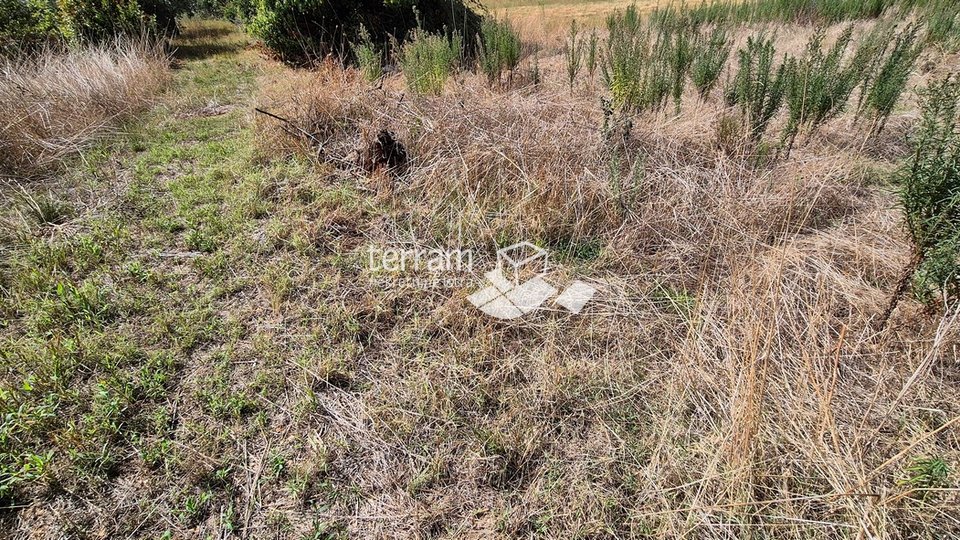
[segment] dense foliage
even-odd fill
[[[384,49],[393,38],[402,43],[413,29],[420,27],[423,31],[435,34],[449,34],[455,31],[465,36],[474,36],[479,28],[480,18],[473,9],[459,0],[361,0],[355,1],[333,0],[263,0],[249,19],[247,28],[281,59],[291,63],[304,63],[331,54],[342,57],[351,54],[351,44],[358,41],[361,28],[365,28],[374,44]],[[469,47],[473,41],[472,37],[464,44]]]
[[[193,5],[192,0],[0,0],[0,47],[7,48],[27,49],[51,42],[103,42],[120,35],[139,34],[145,32],[169,33],[175,31],[177,17],[190,11]]]

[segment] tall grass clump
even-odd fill
[[[370,35],[366,28],[361,26],[358,34],[359,40],[353,44],[353,50],[360,70],[366,80],[370,81],[374,81],[380,78],[383,74],[382,54],[374,44]]]
[[[841,112],[860,81],[863,65],[855,57],[844,63],[844,57],[852,40],[853,29],[851,25],[843,31],[832,47],[824,52],[823,45],[826,30],[822,27],[816,31],[808,43],[804,55],[799,59],[790,59],[787,64],[786,91],[786,102],[789,116],[781,139],[786,143],[788,155],[800,130],[812,133],[821,125]]]
[[[579,30],[575,19],[571,21],[564,52],[569,87],[571,91],[582,64],[584,47],[584,41],[579,35]]]
[[[428,33],[421,30],[415,30],[412,39],[403,45],[400,56],[400,62],[409,89],[418,94],[430,94],[437,95],[441,94],[446,81],[455,68],[462,54],[462,39],[459,34],[455,32],[449,36]]]
[[[912,280],[914,290],[922,301],[931,301],[945,294],[949,298],[956,298],[960,288],[957,278],[960,262],[960,134],[957,129],[958,111],[960,104],[960,81],[955,77],[934,82],[922,93],[921,120],[912,141],[913,152],[900,176],[899,198],[914,247],[914,256],[902,283],[894,297],[894,303],[906,287],[907,279]]]
[[[73,48],[67,51],[45,49],[24,57],[7,58],[0,61],[0,174],[32,175],[44,173],[57,167],[65,157],[79,152],[99,138],[109,134],[118,122],[149,105],[169,76],[168,59],[161,45],[143,38],[119,38],[108,44]]]
[[[481,23],[481,30],[477,38],[478,45],[477,49],[478,61],[481,71],[485,74],[489,84],[500,83],[502,73],[509,71],[511,75],[519,63],[521,55],[521,41],[517,31],[508,19],[499,20],[493,17],[485,17]]]
[[[716,25],[708,36],[702,33],[697,33],[690,70],[691,79],[701,99],[705,99],[716,85],[729,57],[732,47],[732,43],[728,32],[724,26]]]
[[[876,70],[871,76],[869,85],[865,86],[858,115],[865,114],[871,118],[870,134],[875,135],[880,133],[906,86],[911,72],[922,49],[922,45],[918,40],[919,26],[910,24],[894,36],[890,45],[881,50],[882,58]]]
[[[728,105],[739,105],[743,119],[751,139],[755,143],[760,141],[768,124],[782,106],[786,90],[786,65],[782,62],[777,64],[775,60],[774,38],[761,35],[748,37],[746,47],[738,51],[738,71],[733,80],[726,90],[725,95]]]

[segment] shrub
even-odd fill
[[[172,33],[176,31],[176,18],[190,9],[190,0],[60,0],[53,2],[46,0],[0,0],[0,47],[32,50],[45,43],[61,41],[105,43],[120,35],[138,35],[148,32]]]
[[[564,49],[569,87],[572,92],[575,80],[582,64],[584,43],[582,38],[579,37],[576,20],[572,20],[570,26],[567,41]]]
[[[42,44],[56,27],[57,12],[54,6],[44,0],[31,0],[27,2],[20,0],[0,0],[0,52],[12,49],[28,49]]]
[[[884,55],[875,74],[871,77],[869,87],[865,87],[861,107],[870,116],[872,125],[870,133],[875,135],[880,133],[907,84],[909,76],[922,49],[917,40],[919,29],[915,24],[910,24],[894,36],[889,54]]]
[[[480,17],[460,0],[360,0],[350,3],[339,0],[261,0],[247,24],[248,30],[284,61],[296,64],[308,63],[331,54],[341,57],[350,56],[350,44],[358,41],[361,26],[368,31],[374,43],[386,43],[393,37],[399,42],[406,41],[418,24],[427,32],[444,33],[448,29],[471,37],[479,31]]]
[[[623,12],[616,12],[606,19],[609,32],[603,66],[604,80],[611,94],[613,104],[616,108],[637,110],[662,108],[672,93],[679,107],[679,101],[692,58],[690,27],[678,18],[654,18],[648,26],[642,22],[634,6],[630,6]]]
[[[927,302],[942,292],[955,299],[959,291],[957,277],[960,258],[960,134],[957,129],[958,111],[960,104],[960,80],[949,78],[932,84],[922,95],[922,118],[912,142],[913,152],[901,174],[899,196],[915,251],[913,286],[919,297]]]
[[[454,33],[449,37],[416,30],[411,40],[405,43],[402,48],[400,61],[409,89],[417,94],[430,94],[439,95],[442,91],[446,81],[462,54],[462,39],[458,33]]]
[[[828,51],[824,52],[822,48],[825,32],[823,28],[818,29],[808,43],[804,56],[800,59],[791,59],[787,66],[786,99],[788,118],[782,138],[787,144],[788,156],[798,132],[802,129],[812,132],[829,119],[840,113],[859,82],[862,74],[862,64],[854,61],[843,62],[843,58],[852,39],[853,29],[851,25],[843,31],[835,43]]]
[[[512,76],[513,71],[519,63],[521,51],[521,41],[519,35],[508,19],[501,20],[491,17],[486,17],[482,20],[480,33],[477,38],[478,63],[482,72],[486,75],[489,84],[499,83],[503,72],[510,71]]]
[[[716,85],[726,63],[732,48],[732,44],[730,40],[728,31],[720,25],[714,27],[708,38],[703,34],[698,34],[694,47],[693,56],[690,69],[691,79],[701,99],[705,99]]]
[[[383,74],[382,56],[380,52],[373,43],[369,33],[363,26],[359,31],[359,41],[353,44],[353,50],[357,60],[361,72],[366,80],[370,81],[374,81],[380,78]]]
[[[64,0],[60,3],[63,22],[61,27],[68,36],[95,42],[101,42],[119,34],[125,34],[130,35],[140,33],[145,23],[144,14],[136,0]]]
[[[769,122],[782,106],[785,92],[786,68],[784,62],[775,67],[775,51],[772,38],[761,35],[748,37],[747,48],[738,50],[739,69],[732,83],[725,93],[728,105],[739,105],[752,142],[759,142],[763,135]]]

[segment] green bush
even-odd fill
[[[480,17],[460,0],[260,0],[255,12],[248,20],[247,29],[282,60],[297,64],[308,63],[329,54],[348,59],[352,51],[350,45],[358,41],[361,26],[369,32],[373,43],[388,43],[392,37],[401,42],[407,40],[413,30],[420,25],[425,32],[445,33],[449,30],[471,37],[479,30]]]
[[[886,44],[879,52],[877,57],[879,62],[874,73],[870,75],[869,85],[864,87],[859,114],[865,113],[871,117],[871,134],[880,134],[893,109],[906,87],[911,72],[923,47],[918,41],[919,26],[908,24],[903,30],[895,35],[889,48],[889,53],[885,54]]]
[[[841,112],[860,81],[864,65],[858,61],[843,62],[844,56],[852,40],[853,29],[851,25],[845,29],[831,48],[824,53],[822,46],[825,35],[825,28],[818,29],[808,43],[804,56],[799,59],[791,59],[787,66],[786,99],[788,119],[781,139],[786,142],[788,156],[796,137],[801,129],[812,132],[825,122]]]
[[[477,37],[477,46],[478,62],[480,69],[486,76],[489,84],[499,83],[503,72],[508,71],[513,72],[519,62],[521,53],[521,41],[518,33],[508,19],[501,20],[491,17],[486,17],[482,20],[480,33]]]
[[[584,43],[583,39],[579,36],[579,30],[575,19],[571,21],[567,40],[565,46],[564,50],[569,88],[572,91],[576,77],[581,67],[583,58]]]
[[[409,89],[415,93],[439,95],[442,91],[446,80],[452,72],[462,55],[462,39],[457,32],[449,37],[437,34],[433,34],[420,30],[415,30],[411,39],[402,46],[400,61]]]
[[[738,51],[739,66],[738,71],[732,83],[725,92],[726,100],[729,105],[739,105],[751,139],[755,143],[760,141],[769,122],[782,106],[786,84],[786,63],[775,64],[774,40],[763,35],[748,37],[746,48]]]
[[[175,32],[177,17],[189,11],[191,4],[186,0],[0,0],[0,47],[7,48],[27,49],[48,42],[105,42],[121,35],[136,35],[146,32],[158,32],[166,34]]]
[[[609,34],[602,66],[603,77],[611,96],[613,106],[619,109],[639,110],[663,108],[671,94],[678,105],[693,56],[691,35],[692,29],[680,16],[651,18],[648,24],[643,23],[634,5],[622,12],[618,11],[606,18]]]
[[[120,34],[137,34],[142,31],[147,23],[145,15],[136,0],[60,0],[62,22],[61,27],[66,35],[85,41],[101,42]]]
[[[899,196],[915,251],[915,272],[912,277],[915,292],[923,301],[930,301],[945,294],[954,299],[960,291],[957,279],[960,261],[960,134],[957,129],[958,111],[960,104],[960,81],[952,78],[933,83],[923,94],[921,122],[912,140],[913,152],[901,174]]]
[[[27,49],[42,44],[54,33],[57,27],[57,11],[55,6],[46,0],[0,0],[0,51],[8,49]]]
[[[701,99],[705,99],[716,85],[729,57],[732,47],[728,31],[720,25],[714,27],[708,38],[704,33],[698,33],[694,46],[693,56],[690,70],[692,82],[696,88]]]
[[[365,28],[361,27],[359,33],[359,41],[353,44],[353,50],[357,60],[361,72],[366,80],[370,81],[374,81],[380,78],[383,74],[382,54],[373,43],[369,34]]]

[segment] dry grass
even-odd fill
[[[300,72],[225,51],[179,72],[189,83],[206,76],[217,83],[184,105],[187,110],[228,94],[236,107],[224,115],[166,115],[117,212],[130,224],[124,251],[149,268],[149,278],[134,283],[109,254],[99,269],[136,310],[109,328],[166,351],[174,365],[154,404],[141,398],[118,430],[134,442],[110,442],[118,464],[109,476],[79,481],[61,461],[54,487],[30,486],[22,510],[5,518],[12,531],[127,536],[286,538],[954,538],[960,535],[955,471],[945,488],[926,488],[909,469],[919,458],[936,457],[958,469],[960,316],[955,305],[937,313],[905,300],[883,332],[872,327],[910,252],[886,176],[908,150],[905,139],[915,114],[910,103],[896,113],[882,139],[867,142],[849,114],[836,119],[784,160],[770,160],[722,140],[717,127],[729,112],[715,96],[702,103],[689,94],[679,115],[646,113],[632,117],[632,129],[603,134],[599,84],[583,80],[568,92],[560,54],[540,58],[544,82],[535,88],[521,72],[513,89],[490,90],[481,76],[461,73],[437,97],[406,95],[401,74],[389,75],[379,87],[331,64]],[[488,318],[465,301],[492,263],[494,246],[522,239],[535,240],[555,253],[552,281],[589,280],[601,290],[581,315],[548,309],[509,323]],[[384,277],[365,266],[367,247],[471,247],[478,253],[477,272],[458,274],[452,285],[427,288],[409,283],[422,271]],[[362,149],[384,128],[393,131],[412,157],[404,174],[366,173],[357,162]],[[292,120],[312,139],[265,115],[241,114],[255,105]],[[811,30],[787,27],[778,32],[789,48],[804,42]],[[250,80],[224,92],[240,60]],[[189,242],[203,233],[213,238],[206,253]],[[943,69],[956,68],[956,59],[934,57]]]
[[[387,219],[361,221],[362,239],[347,245],[460,245],[483,251],[498,240],[527,238],[554,247],[593,243],[604,246],[596,259],[560,258],[560,275],[588,275],[604,285],[600,300],[579,320],[555,312],[512,324],[492,323],[455,300],[472,292],[469,287],[436,296],[401,284],[373,293],[359,282],[355,294],[375,303],[362,311],[393,314],[370,327],[356,391],[322,398],[336,420],[325,444],[361,445],[366,451],[341,465],[345,480],[371,495],[358,506],[336,507],[330,511],[361,537],[425,537],[440,529],[458,537],[527,536],[541,531],[556,539],[597,535],[717,538],[754,537],[904,537],[960,534],[955,490],[924,498],[905,478],[905,469],[917,456],[936,455],[956,464],[960,451],[954,424],[960,416],[955,399],[960,373],[953,351],[960,333],[955,307],[942,314],[923,314],[915,303],[900,311],[896,324],[878,335],[872,327],[909,252],[891,196],[862,171],[890,169],[907,150],[903,140],[914,112],[904,109],[887,138],[864,145],[860,128],[843,116],[789,159],[756,166],[753,157],[722,149],[713,132],[723,104],[686,99],[681,115],[641,115],[626,139],[604,141],[594,87],[587,83],[573,97],[563,90],[558,58],[546,58],[545,86],[493,93],[472,75],[460,78],[441,98],[403,98],[397,79],[373,90],[334,67],[266,82],[263,103],[280,109],[317,134],[345,178],[354,173],[349,150],[383,127],[393,129],[415,157],[412,171],[394,180],[356,179],[394,210]],[[787,45],[805,41],[808,30],[779,29]],[[619,159],[623,180],[610,173],[614,159]],[[261,126],[277,145],[276,125]],[[410,491],[427,474],[429,488]]]
[[[46,50],[24,58],[4,59],[0,65],[0,173],[21,175],[39,173],[56,167],[66,156],[78,153],[96,139],[110,133],[120,120],[145,108],[168,77],[168,59],[161,45],[141,41],[121,40],[111,45],[66,51]]]

